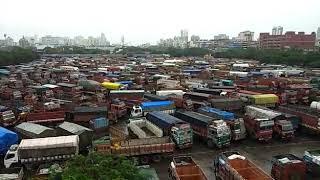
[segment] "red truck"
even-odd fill
[[[214,172],[216,179],[221,180],[273,180],[273,178],[271,177],[265,172],[245,157],[241,155],[237,152],[223,152],[216,157],[213,164],[214,168]]]
[[[42,123],[46,124],[49,123],[60,123],[64,121],[65,119],[65,111],[50,111],[46,112],[39,112],[21,113],[19,116],[20,119],[18,120],[21,122]]]
[[[306,179],[307,169],[306,163],[301,159],[291,154],[284,154],[282,155],[278,155],[273,157],[272,162],[271,176],[276,180],[291,180],[295,179],[304,180]]]
[[[176,108],[180,108],[185,110],[189,110],[192,111],[194,107],[193,106],[193,102],[189,99],[184,99],[183,97],[175,96],[169,96],[168,99],[172,101],[174,101]]]
[[[289,105],[287,106],[279,106],[278,109],[281,113],[282,112],[295,115],[299,117],[301,119],[300,124],[301,128],[305,129],[308,132],[314,134],[319,134],[320,132],[320,112],[317,111],[310,108],[311,107],[303,106],[299,106]]]
[[[178,157],[173,157],[173,159],[169,167],[169,178],[173,180],[207,180],[207,178],[203,172],[202,170],[190,156],[180,156]]]

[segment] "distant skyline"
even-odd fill
[[[270,0],[258,2],[255,0],[244,0],[240,1],[232,0],[199,0],[195,1],[183,0],[110,0],[106,1],[98,0],[57,0],[53,1],[43,0],[30,0],[26,1],[20,0],[1,0],[0,21],[0,39],[3,39],[3,33],[17,40],[23,36],[32,36],[36,34],[40,37],[45,35],[60,36],[68,36],[72,38],[80,35],[85,37],[92,36],[97,37],[103,32],[111,43],[120,43],[123,34],[126,43],[137,44],[149,43],[154,44],[161,39],[171,38],[179,35],[181,29],[188,29],[190,38],[191,35],[197,35],[205,39],[213,39],[216,34],[227,34],[230,38],[237,36],[239,32],[247,30],[255,32],[255,38],[257,38],[260,32],[271,32],[273,26],[283,26],[285,32],[289,30],[296,31],[304,31],[307,33],[316,32],[320,24],[320,0],[309,0],[305,1],[297,0]]]

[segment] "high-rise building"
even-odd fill
[[[306,34],[303,32],[298,32],[297,34],[293,31],[289,31],[282,35],[271,35],[268,33],[260,33],[259,42],[260,48],[267,49],[273,49],[290,48],[309,49],[313,49],[315,45],[316,41],[316,35],[314,31],[310,34]]]
[[[238,35],[238,36],[237,40],[242,41],[253,41],[254,36],[254,32],[248,31],[242,31],[244,32],[240,32]]]
[[[319,41],[320,37],[320,27],[318,27],[317,34],[317,38]]]
[[[283,33],[283,27],[281,26],[277,26],[279,27],[273,27],[272,30],[272,35],[282,35]]]

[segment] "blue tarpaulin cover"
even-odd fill
[[[18,135],[16,133],[2,127],[0,127],[0,154],[3,155],[5,154],[10,147],[11,145],[19,143],[18,142]]]
[[[209,107],[205,106],[207,107],[203,107],[199,108],[199,111],[203,111],[209,113],[216,114],[217,116],[218,117],[224,120],[234,120],[235,118],[235,117],[234,113],[229,112],[225,111],[223,111],[219,109]]]

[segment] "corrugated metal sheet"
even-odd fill
[[[83,126],[78,125],[78,124],[67,122],[63,122],[63,123],[58,126],[58,127],[67,131],[73,134],[75,134],[79,135],[85,131],[94,131],[90,129]]]
[[[48,127],[33,123],[25,122],[20,124],[15,127],[16,131],[17,131],[22,134],[29,137],[34,138],[41,136],[41,134],[43,134],[42,137],[54,136],[55,134],[55,133],[54,129]]]

